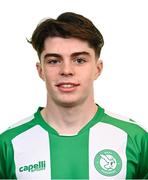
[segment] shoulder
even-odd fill
[[[32,115],[19,121],[11,126],[5,131],[0,135],[0,140],[1,144],[3,142],[10,141],[17,136],[27,130],[31,128],[34,124],[35,117],[36,116]]]
[[[138,124],[133,120],[127,117],[123,116],[110,112],[106,110],[104,110],[104,113],[103,122],[112,125],[110,126],[114,126],[118,128],[122,131],[123,131],[128,134],[128,135],[132,137],[136,137],[137,136],[142,138],[143,137],[148,137],[147,134],[146,130]]]

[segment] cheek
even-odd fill
[[[45,69],[44,72],[44,76],[46,81],[51,81],[55,79],[57,73],[55,69]]]
[[[54,76],[48,72],[45,71],[44,74],[44,80],[46,84],[47,87],[51,86],[51,85],[54,80],[53,78]]]
[[[86,71],[82,76],[81,74],[82,78],[82,82],[86,88],[88,85],[92,85],[94,80],[94,73],[90,70]]]

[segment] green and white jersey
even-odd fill
[[[0,178],[3,179],[89,179],[93,180],[100,179],[144,179],[148,178],[148,135],[143,129],[133,122],[128,119],[115,116],[107,112],[102,108],[98,106],[98,110],[92,120],[76,134],[71,136],[60,134],[48,124],[43,119],[40,112],[42,108],[39,108],[37,112],[32,116],[12,127],[0,135]]]

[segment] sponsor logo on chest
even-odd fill
[[[27,165],[22,166],[19,168],[19,172],[28,172],[41,171],[46,169],[46,161],[39,161],[38,163]]]

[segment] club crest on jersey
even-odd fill
[[[101,174],[105,176],[114,176],[120,172],[122,167],[122,161],[120,157],[117,152],[114,151],[109,149],[105,149],[97,153],[94,159],[94,165],[97,171]]]

